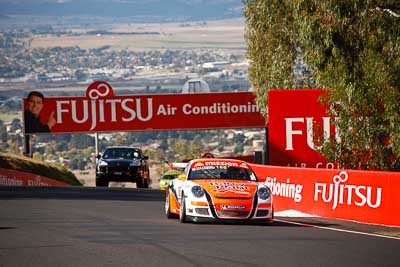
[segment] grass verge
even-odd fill
[[[72,185],[78,186],[82,185],[73,173],[65,168],[63,166],[51,163],[48,163],[36,160],[27,157],[4,153],[0,152],[0,168],[16,170],[16,171],[27,172],[35,174],[49,178]]]

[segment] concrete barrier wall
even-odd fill
[[[321,169],[280,167],[251,164],[251,166],[261,181],[265,182],[272,190],[274,197],[274,207],[276,211],[292,209],[306,213],[323,217],[351,220],[367,223],[378,224],[393,226],[400,226],[400,173],[396,172],[388,172]]]

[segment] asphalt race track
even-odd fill
[[[391,238],[375,235],[377,232],[398,231],[400,229],[317,218],[280,218],[271,226],[266,225],[220,224],[182,224],[177,220],[167,220],[164,215],[164,192],[151,189],[94,188],[82,187],[50,187],[46,188],[8,187],[0,187],[0,266],[158,266],[326,266],[400,266],[400,238]],[[334,229],[346,229],[354,232],[335,231]]]

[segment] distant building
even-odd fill
[[[208,85],[204,80],[200,79],[191,79],[186,82],[182,88],[182,93],[205,93],[210,92],[210,89]]]
[[[220,61],[218,62],[209,62],[203,63],[202,68],[206,70],[219,70],[231,64],[227,61]]]

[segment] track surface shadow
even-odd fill
[[[0,187],[0,199],[30,198],[47,199],[84,199],[107,200],[121,200],[150,201],[160,201],[165,199],[165,191],[154,189],[119,188],[107,188],[72,186],[70,187]]]

